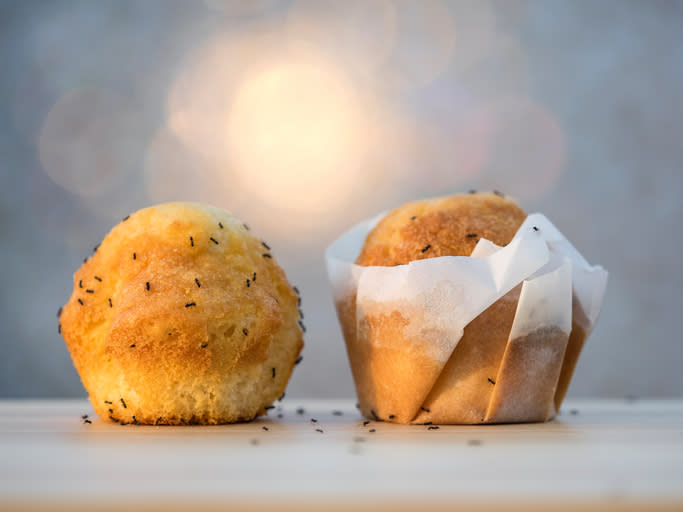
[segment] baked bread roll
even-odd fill
[[[495,194],[479,194],[473,193],[407,203],[389,213],[367,236],[356,264],[364,266],[392,266],[406,264],[415,260],[444,256],[470,256],[480,238],[484,238],[500,246],[504,246],[510,242],[526,217],[526,213],[511,199]]]
[[[572,352],[562,384],[561,396],[555,397],[569,332],[550,328],[523,340],[509,340],[522,287],[520,283],[486,309],[466,326],[463,334],[447,361],[436,360],[430,352],[429,344],[406,327],[411,321],[420,325],[423,312],[418,307],[410,310],[410,320],[398,311],[366,310],[359,318],[353,293],[337,303],[338,314],[343,329],[362,412],[368,418],[405,423],[471,424],[516,421],[545,421],[554,415],[561,402],[578,354]],[[356,262],[360,266],[397,266],[417,260],[442,256],[470,256],[481,237],[501,246],[509,244],[526,218],[526,214],[514,201],[499,194],[478,194],[474,193],[407,203],[388,214],[368,234]],[[548,360],[531,374],[527,362],[542,353]],[[519,389],[524,389],[524,397],[520,397]]]
[[[221,210],[201,204],[171,202],[135,212],[112,229],[95,252],[74,275],[74,291],[60,314],[60,330],[97,415],[102,419],[124,423],[177,425],[182,424],[217,424],[252,420],[283,394],[303,344],[297,295],[265,243],[254,237],[243,223]]]

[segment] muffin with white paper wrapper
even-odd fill
[[[358,224],[327,248],[327,266],[361,409],[367,418],[404,423],[474,424],[546,421],[553,418],[560,407],[581,350],[598,317],[606,285],[607,273],[602,267],[589,265],[551,222],[541,214],[528,215],[510,242],[502,248],[481,237],[469,256],[439,256],[391,266],[362,266],[354,263],[369,233],[385,215]]]

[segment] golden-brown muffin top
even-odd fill
[[[266,359],[271,337],[283,323],[282,306],[296,304],[296,295],[265,244],[250,234],[242,223],[227,213],[209,206],[191,203],[169,203],[140,210],[113,228],[91,258],[74,275],[74,292],[61,314],[61,329],[79,371],[84,376],[87,365],[96,366],[98,358],[115,361],[122,369],[149,374],[156,372],[188,374],[210,370],[228,372],[237,366],[258,364]]]
[[[496,193],[471,193],[444,197],[406,203],[385,216],[368,235],[355,264],[366,266],[393,266],[408,263],[415,260],[444,256],[470,256],[479,238],[485,238],[500,246],[508,245],[527,216],[515,201]]]

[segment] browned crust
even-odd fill
[[[526,217],[525,212],[511,199],[494,194],[466,194],[407,203],[388,214],[368,235],[355,264],[366,266],[393,266],[417,260],[441,256],[469,256],[480,238],[485,238],[501,246],[509,243]]]
[[[61,315],[61,331],[95,410],[102,418],[126,422],[179,424],[188,422],[219,423],[251,419],[282,394],[304,341],[298,323],[297,297],[274,259],[261,256],[268,250],[235,219],[221,210],[191,203],[173,203],[141,210],[111,230],[95,253],[74,275],[74,290]]]

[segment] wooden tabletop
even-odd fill
[[[136,508],[142,510],[220,509],[265,510],[497,510],[683,510],[683,401],[570,401],[555,421],[545,424],[482,426],[441,426],[437,429],[372,422],[365,425],[352,401],[286,400],[267,417],[251,423],[209,427],[125,426],[99,421],[86,401],[0,401],[0,510],[79,510]]]

